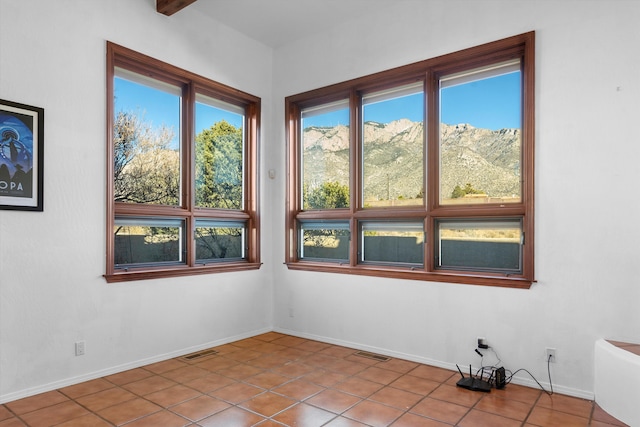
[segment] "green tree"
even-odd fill
[[[333,182],[326,182],[319,186],[311,189],[305,184],[303,187],[303,193],[304,209],[320,209],[345,208],[349,206],[349,187],[346,185],[342,185],[335,181]],[[315,230],[307,232],[304,237],[305,245],[320,247],[326,246],[328,242],[332,242],[343,237],[348,236],[348,231],[344,230],[335,230],[328,229],[324,230]]]
[[[202,207],[234,209],[242,209],[242,153],[242,130],[223,120],[216,123],[208,129],[203,130],[196,137],[196,164],[195,168],[196,190],[196,205]]]
[[[471,183],[466,183],[465,188],[461,188],[458,184],[456,186],[452,192],[451,197],[452,198],[458,198],[466,196],[468,194],[482,194],[486,193],[482,190],[478,190],[474,188],[473,187]]]
[[[196,206],[202,207],[228,209],[241,209],[243,197],[242,179],[243,169],[243,144],[242,129],[229,124],[226,120],[222,120],[197,134],[195,142],[196,159],[195,170],[195,193]],[[233,227],[219,227],[203,228],[197,227],[196,232],[196,253],[198,259],[217,259],[242,256],[240,245],[241,230]]]
[[[335,182],[326,182],[319,186],[309,190],[309,186],[305,184],[303,190],[304,209],[320,209],[343,208],[349,207],[349,187],[334,181]]]
[[[118,202],[176,205],[180,204],[180,155],[178,150],[170,148],[175,133],[166,127],[154,128],[136,113],[120,111],[116,115],[114,122],[114,199]],[[242,129],[234,127],[225,121],[221,121],[196,135],[196,204],[201,207],[240,209],[242,205]],[[230,256],[239,256],[238,241],[241,231],[232,227],[197,228],[198,259],[224,258]],[[145,243],[162,249],[171,244],[178,238],[179,229],[170,227],[144,227]],[[118,227],[115,232],[117,236],[122,227]]]
[[[451,197],[452,198],[457,198],[464,197],[465,194],[463,189],[458,185],[456,185],[456,186],[452,192]]]

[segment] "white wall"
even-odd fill
[[[287,45],[274,52],[274,122],[283,122],[282,98],[293,94],[533,30],[536,34],[536,282],[530,290],[522,290],[289,271],[283,266],[275,266],[274,329],[454,368],[454,363],[479,365],[480,361],[473,351],[477,335],[486,337],[508,369],[526,368],[541,382],[547,383],[545,347],[557,348],[557,363],[551,366],[555,391],[593,398],[593,350],[596,339],[603,337],[640,342],[640,281],[637,275],[640,205],[635,189],[640,179],[640,143],[636,129],[640,107],[640,1],[441,0],[428,1],[398,0],[393,8],[372,13],[363,19]],[[520,373],[515,382],[536,386],[528,375]],[[284,247],[283,232],[275,232],[276,248]],[[274,141],[284,141],[283,128],[279,126]],[[279,192],[280,206],[284,206],[284,191]],[[279,147],[280,158],[284,160],[284,146]],[[485,364],[496,360],[485,357]]]
[[[170,18],[155,12],[155,0],[0,0],[0,98],[45,108],[44,213],[0,211],[0,402],[6,401],[234,339],[272,329],[271,250],[263,250],[264,267],[259,271],[110,284],[101,277],[105,270],[105,168],[106,136],[105,43],[106,39],[261,97],[267,107],[271,104],[272,50],[261,44],[186,9]],[[271,241],[269,224],[275,219],[263,204],[264,240]],[[74,357],[74,341],[86,341],[86,356]],[[270,200],[271,180],[261,180],[263,200]],[[269,132],[272,120],[268,107],[263,114],[263,131]]]
[[[509,369],[527,368],[541,381],[546,380],[545,347],[556,347],[558,362],[551,369],[556,390],[592,398],[594,341],[601,337],[640,342],[640,316],[636,308],[640,295],[636,271],[640,208],[635,190],[640,178],[640,146],[635,129],[639,107],[640,2],[634,1],[395,0],[393,9],[366,12],[368,18],[329,30],[319,37],[302,38],[274,51],[188,9],[169,18],[155,13],[155,0],[0,0],[0,98],[45,107],[45,209],[43,213],[0,211],[0,402],[2,402],[273,328],[445,366],[480,362],[473,351],[476,336],[485,336]],[[529,291],[291,271],[281,264],[284,258],[284,96],[532,30],[537,31],[536,266],[538,282]],[[105,40],[109,40],[263,98],[261,197],[263,268],[257,271],[107,285],[104,280],[105,168]],[[87,355],[75,358],[73,342],[86,340]],[[274,181],[266,178],[267,169],[278,172]],[[534,385],[525,375],[516,381]]]

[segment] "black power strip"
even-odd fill
[[[495,370],[495,386],[497,389],[501,389],[505,387],[506,383],[506,378],[505,371],[504,367],[500,367]]]

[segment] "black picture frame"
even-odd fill
[[[44,178],[43,174],[44,158],[44,109],[15,102],[0,99],[0,209],[8,210],[43,211],[43,188]]]

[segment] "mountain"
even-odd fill
[[[491,197],[501,197],[506,198],[520,195],[520,187],[521,130],[517,129],[508,129],[492,130],[477,128],[467,124],[453,126],[447,125],[441,125],[442,136],[441,141],[441,191],[443,195],[449,196],[457,184],[463,188],[467,183],[471,183],[474,188],[482,191]]]
[[[468,182],[475,189],[491,197],[511,197],[520,193],[520,168],[521,134],[520,129],[509,129],[493,130],[476,128],[468,124],[451,125],[441,124],[441,193],[446,198],[450,197],[456,185],[464,188]],[[414,198],[422,191],[423,123],[402,119],[385,124],[374,122],[365,122],[363,132],[366,143],[364,149],[365,201]],[[337,181],[344,186],[349,184],[349,127],[342,125],[333,127],[310,127],[305,129],[303,137],[304,183],[311,188],[327,181]]]

